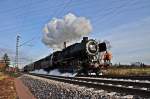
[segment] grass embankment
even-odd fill
[[[106,72],[105,70],[104,74],[107,75],[122,76],[145,76],[149,75],[150,77],[150,67],[134,67],[132,68],[128,67],[124,68],[118,67],[120,68],[114,67],[109,68]]]
[[[5,73],[0,72],[0,99],[16,99],[17,97],[17,95],[15,87],[14,79],[13,78],[9,76],[4,74]]]
[[[6,72],[5,74],[9,75],[10,77],[14,77],[15,78],[21,76],[21,73],[17,72]]]

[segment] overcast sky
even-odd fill
[[[44,26],[53,18],[62,18],[69,13],[71,13],[78,17],[84,17],[91,21],[90,22],[92,26],[92,30],[88,37],[100,40],[106,40],[110,41],[112,47],[111,50],[113,54],[113,58],[112,63],[124,63],[129,64],[129,63],[138,61],[150,64],[150,5],[150,0],[0,0],[0,35],[1,33],[0,40],[0,53],[1,57],[6,52],[11,58],[12,62],[14,62],[15,53],[16,35],[19,33],[21,37],[20,40],[20,44],[30,40],[32,41],[20,47],[19,48],[19,63],[21,67],[25,64],[27,64],[31,62],[39,59],[51,53],[52,49],[44,45],[41,40],[42,39],[43,31]]]

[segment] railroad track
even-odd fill
[[[94,88],[100,90],[102,89],[105,90],[112,92],[112,91],[115,92],[126,94],[133,95],[137,95],[145,98],[149,98],[150,96],[150,82],[141,81],[133,80],[123,80],[117,79],[119,80],[115,79],[97,78],[81,77],[67,77],[53,76],[41,74],[36,74],[30,73],[30,75],[38,76],[41,77],[45,78],[59,81],[67,83],[79,85],[88,87],[90,88]]]
[[[148,76],[118,76],[104,75],[98,75],[100,76],[93,75],[83,76],[85,75],[81,75],[77,77],[85,77],[98,78],[106,78],[119,79],[125,79],[138,80],[150,80],[150,76],[146,75]]]

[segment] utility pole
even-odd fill
[[[18,69],[18,52],[19,44],[19,40],[20,36],[18,35],[17,34],[16,41],[16,54],[15,61],[15,65]]]
[[[35,39],[36,38],[32,38],[32,39],[25,42],[21,44],[19,43],[20,41],[21,36],[18,34],[17,33],[16,42],[16,50],[15,63],[15,67],[18,68],[18,61],[19,57],[18,59],[19,55],[19,47],[21,47],[27,44]]]

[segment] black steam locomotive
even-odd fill
[[[24,69],[25,72],[32,71],[36,70],[43,69],[48,72],[53,69],[57,69],[61,72],[68,72],[82,74],[88,75],[90,73],[96,73],[97,75],[99,74],[101,69],[100,56],[101,52],[103,52],[107,50],[105,42],[101,43],[99,43],[92,39],[88,39],[88,37],[83,37],[83,41],[82,39],[81,43],[76,43],[65,48],[61,51],[57,51],[46,57],[35,62],[25,66]]]

